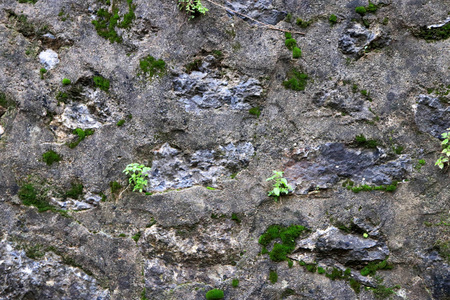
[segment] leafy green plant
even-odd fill
[[[442,135],[441,135],[444,140],[441,142],[442,148],[443,149],[440,156],[436,162],[435,165],[442,169],[444,168],[444,164],[447,163],[448,165],[450,154],[450,142],[449,144],[450,138],[450,127],[449,129],[448,127],[447,132],[442,133]]]
[[[107,79],[101,76],[95,76],[93,77],[94,85],[104,91],[108,91],[110,87],[110,81]]]
[[[224,298],[224,294],[223,290],[217,289],[213,289],[209,291],[205,294],[207,300],[219,300]]]
[[[144,188],[147,184],[148,182],[146,178],[146,177],[150,176],[145,172],[149,172],[150,168],[144,166],[137,163],[134,163],[127,165],[124,171],[122,172],[131,177],[129,179],[129,184],[133,187],[133,191],[137,191],[142,192]]]
[[[62,84],[65,85],[70,85],[71,84],[71,80],[67,78],[63,78],[62,80]]]
[[[288,80],[287,80],[283,82],[283,86],[288,89],[291,89],[297,91],[301,91],[305,90],[307,82],[308,76],[307,74],[303,73],[300,72],[294,69],[287,74]]]
[[[337,16],[333,14],[331,16],[330,14],[329,21],[329,22],[333,25],[337,23]]]
[[[61,157],[59,154],[52,150],[50,150],[42,154],[44,162],[48,165],[52,165],[53,163],[61,161]]]
[[[296,47],[294,47],[292,51],[293,51],[293,58],[296,59],[300,58],[302,56],[302,52],[300,48]]]
[[[156,60],[153,56],[149,55],[139,60],[141,61],[139,62],[140,68],[143,74],[147,75],[151,78],[156,75],[162,76],[165,72],[166,68],[166,63],[161,59]]]
[[[273,171],[274,175],[271,177],[266,179],[266,181],[270,181],[274,180],[276,182],[273,184],[273,188],[268,194],[268,196],[273,196],[275,197],[275,201],[279,201],[278,200],[281,195],[285,195],[289,194],[290,191],[294,189],[290,186],[285,178],[283,178],[283,172],[279,171]]]
[[[239,285],[239,279],[233,279],[232,282],[232,287],[237,288]]]
[[[209,10],[204,6],[202,5],[201,0],[178,0],[178,6],[180,10],[185,9],[186,13],[189,15],[189,19],[194,19],[196,15],[203,14],[204,14]]]
[[[276,271],[271,270],[269,274],[269,279],[272,284],[275,284],[278,280],[278,275]]]

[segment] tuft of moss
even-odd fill
[[[303,73],[300,72],[294,69],[287,74],[288,78],[289,79],[283,82],[283,86],[288,89],[291,89],[297,91],[301,91],[305,90],[307,82],[308,76],[307,74]]]
[[[377,270],[390,269],[394,268],[393,267],[393,265],[389,264],[387,261],[387,259],[384,260],[378,263],[374,262],[370,262],[367,266],[362,269],[361,269],[360,273],[362,276],[375,275]]]
[[[96,87],[97,87],[106,92],[109,91],[110,85],[110,81],[107,79],[101,76],[94,76],[93,79],[95,88]]]
[[[366,9],[368,11],[366,12],[374,13],[378,10],[378,6],[374,4],[369,1],[369,4]]]
[[[318,274],[325,274],[326,272],[324,268],[322,267],[318,267]]]
[[[441,27],[437,27],[429,28],[425,26],[425,27],[420,28],[419,32],[415,35],[418,37],[427,40],[425,41],[430,41],[443,40],[448,39],[450,36],[450,22],[448,22],[448,23]]]
[[[61,157],[59,154],[52,150],[46,151],[48,152],[43,153],[43,159],[46,164],[50,166],[51,165],[56,162],[57,162],[61,161]]]
[[[300,48],[296,47],[294,47],[293,50],[293,58],[296,59],[300,58],[302,56],[302,52]]]
[[[69,97],[68,93],[60,91],[59,90],[56,96],[57,101],[58,99],[58,106],[60,102],[66,103]]]
[[[305,264],[305,269],[306,267],[307,271],[314,273],[315,273],[317,269],[317,265],[313,263],[314,264]]]
[[[65,198],[79,199],[79,198],[83,193],[83,185],[80,183],[71,183],[71,188],[65,192],[64,197]]]
[[[117,122],[117,126],[121,127],[122,126],[125,124],[125,120],[122,119]]]
[[[288,39],[292,39],[292,34],[289,32],[285,32],[285,38]]]
[[[45,68],[40,68],[40,78],[43,79],[44,79],[44,74],[47,73],[47,69]]]
[[[305,21],[300,18],[297,18],[296,20],[296,24],[302,28],[306,28],[313,22],[309,21]]]
[[[237,214],[236,213],[232,213],[231,220],[232,220],[239,224],[241,223],[241,221]]]
[[[29,3],[34,4],[39,0],[18,0],[19,3]]]
[[[120,191],[122,188],[121,184],[116,181],[111,181],[109,185],[110,185],[111,194],[114,194]]]
[[[289,38],[285,40],[285,45],[288,49],[292,51],[294,47],[298,46],[297,45],[297,44],[296,40],[292,38]]]
[[[232,287],[237,288],[239,285],[239,279],[233,279],[232,282]]]
[[[18,194],[19,199],[21,200],[24,205],[29,206],[33,206],[37,208],[39,212],[52,211],[57,212],[66,217],[68,217],[67,212],[62,210],[59,210],[50,204],[42,193],[37,190],[33,184],[29,183],[20,187]]]
[[[132,22],[136,17],[134,12],[135,12],[136,7],[137,6],[132,4],[132,0],[127,0],[128,8],[129,9],[128,13],[124,14],[123,19],[118,25],[118,27],[123,28],[129,28]]]
[[[217,59],[222,59],[223,57],[223,53],[219,50],[213,50],[212,52],[213,56]]]
[[[255,115],[258,119],[261,113],[260,108],[258,107],[254,107],[250,109],[249,110],[249,114],[254,115]]]
[[[292,225],[288,227],[284,227],[280,225],[272,225],[267,228],[266,232],[261,235],[259,239],[259,244],[263,246],[263,251],[266,250],[270,257],[272,261],[278,262],[287,260],[287,255],[291,253],[295,248],[295,239],[299,237],[306,229],[304,226],[298,225]],[[275,239],[280,239],[282,243],[275,243],[272,249],[272,251],[268,252],[267,248],[273,240],[277,240]]]
[[[133,240],[137,243],[141,236],[141,232],[140,231],[138,232],[134,235],[132,237]]]
[[[143,74],[147,75],[151,78],[156,75],[162,76],[165,73],[166,69],[166,63],[161,59],[156,60],[153,56],[149,55],[139,60],[141,61],[139,62],[140,68]]]
[[[41,245],[37,245],[33,246],[29,246],[25,248],[25,252],[26,256],[32,259],[38,259],[43,257],[44,255],[45,257],[45,252]]]
[[[194,61],[186,65],[185,64],[186,73],[190,74],[193,71],[200,71],[200,67],[202,66],[202,60],[200,59],[195,59]]]
[[[292,262],[294,261],[290,260],[288,262],[288,267],[291,268],[292,268],[294,263]]]
[[[74,148],[82,141],[88,136],[93,134],[94,132],[94,130],[92,129],[88,129],[84,130],[80,128],[77,128],[72,132],[78,136],[78,139],[75,141],[68,144],[69,148],[73,149]]]
[[[331,16],[330,14],[329,21],[329,22],[333,25],[337,23],[337,16],[333,14]]]
[[[290,13],[288,13],[285,18],[285,20],[287,23],[291,23],[292,19],[292,14]]]
[[[355,138],[355,142],[357,145],[357,146],[366,148],[371,149],[376,149],[378,145],[378,143],[377,141],[372,139],[368,140],[366,138],[362,133],[361,135],[357,135]]]
[[[354,290],[356,294],[359,294],[360,292],[361,287],[361,283],[358,281],[352,278],[350,278],[349,281],[350,287]]]
[[[205,296],[207,300],[219,300],[224,298],[224,294],[223,290],[217,289],[213,289],[209,291],[208,291]]]
[[[365,15],[367,11],[365,7],[363,6],[359,6],[355,8],[355,12],[361,15],[362,16],[364,16]]]
[[[273,284],[275,284],[278,280],[278,275],[276,271],[272,271],[272,269],[269,274],[269,281]]]
[[[62,84],[65,85],[70,85],[71,84],[71,80],[67,78],[63,78],[62,80]]]

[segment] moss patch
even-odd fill
[[[283,82],[283,86],[287,89],[291,89],[297,91],[301,91],[305,90],[307,82],[308,76],[307,74],[303,73],[300,72],[294,69],[287,74],[288,80],[287,80]]]
[[[50,150],[42,154],[44,162],[48,165],[52,165],[53,163],[61,161],[61,157],[59,154],[52,150]]]
[[[299,237],[307,229],[303,226],[299,225],[293,225],[286,227],[279,225],[272,225],[267,228],[266,232],[261,235],[259,239],[259,243],[263,248],[261,253],[263,254],[268,253],[272,261],[278,262],[287,260],[287,255],[291,253],[295,248],[295,239]],[[276,242],[273,246],[272,251],[268,252],[267,248],[273,240],[281,240],[281,244]]]
[[[37,208],[39,212],[52,211],[57,212],[66,217],[68,217],[67,212],[63,210],[60,210],[50,204],[45,197],[44,192],[36,188],[34,184],[30,183],[26,183],[20,187],[18,194],[19,199],[21,200],[24,205],[29,206],[33,206]]]
[[[151,78],[156,75],[163,76],[166,70],[166,63],[161,59],[156,60],[153,56],[149,55],[141,59],[139,64],[142,74],[149,76]]]
[[[213,289],[209,291],[208,291],[205,296],[207,300],[219,300],[224,298],[224,292],[222,290],[218,289]]]
[[[92,129],[88,129],[84,130],[80,128],[77,128],[72,132],[78,136],[77,140],[68,144],[69,148],[73,149],[74,148],[82,141],[88,136],[93,134],[94,132],[94,130]]]
[[[272,271],[272,269],[269,274],[269,281],[273,284],[275,284],[278,280],[278,275],[276,271]]]
[[[427,41],[431,41],[444,40],[449,38],[450,36],[450,22],[448,22],[448,23],[441,27],[434,27],[432,28],[422,27],[416,35],[418,37],[426,40]]]
[[[110,85],[110,81],[107,79],[101,76],[93,76],[94,86],[99,88],[104,91],[109,91]]]

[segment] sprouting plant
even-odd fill
[[[47,73],[47,69],[45,68],[40,68],[40,78],[43,79],[44,79],[44,74]]]
[[[127,166],[123,172],[124,173],[129,176],[130,176],[129,180],[129,184],[133,187],[133,191],[137,191],[142,192],[144,188],[147,184],[148,182],[146,178],[147,177],[149,176],[146,172],[150,171],[150,168],[144,166],[137,163],[133,163],[128,165]]]
[[[289,192],[293,190],[292,186],[290,186],[287,182],[286,178],[283,178],[283,172],[281,171],[273,171],[274,175],[271,177],[266,179],[266,181],[270,181],[275,180],[275,183],[273,184],[273,188],[268,194],[268,196],[273,196],[275,197],[275,201],[279,201],[278,200],[281,195],[285,195],[289,194]]]
[[[443,149],[440,156],[436,162],[435,165],[442,169],[443,169],[444,165],[444,164],[449,162],[450,152],[450,128],[447,128],[447,132],[445,132],[441,135],[444,140],[443,140],[441,144]]]
[[[201,0],[178,0],[178,6],[180,10],[184,8],[185,9],[187,14],[191,16],[188,17],[191,19],[195,18],[195,14],[200,13],[200,14],[204,14],[209,10],[204,6],[202,5]]]

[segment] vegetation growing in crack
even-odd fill
[[[392,192],[396,191],[398,185],[398,181],[393,181],[390,185],[370,186],[372,185],[363,184],[358,186],[353,184],[355,183],[354,182],[350,180],[348,180],[344,182],[342,186],[349,190],[353,191],[354,193],[358,193],[362,191],[370,191],[379,190],[383,191]]]
[[[106,92],[109,91],[110,85],[110,81],[107,79],[101,76],[94,76],[93,78],[94,86],[97,87]]]
[[[249,114],[254,115],[255,115],[258,119],[261,113],[260,107],[254,107],[250,109],[249,110]]]
[[[72,133],[77,135],[77,140],[70,143],[68,143],[68,147],[72,149],[74,148],[82,141],[88,136],[94,134],[94,130],[92,129],[88,129],[84,130],[80,128],[76,128]]]
[[[137,163],[133,163],[128,165],[127,166],[123,172],[124,173],[129,176],[130,176],[129,180],[129,184],[133,187],[133,191],[137,191],[142,192],[149,181],[145,178],[149,176],[147,172],[149,172],[150,168],[144,166]]]
[[[201,0],[178,0],[178,6],[180,10],[184,9],[188,15],[189,19],[193,19],[197,16],[199,16],[202,14],[204,15],[208,10],[201,2]]]
[[[61,161],[61,157],[59,154],[52,150],[48,150],[47,152],[43,153],[43,159],[46,164],[50,166],[51,165],[54,163]]]
[[[278,280],[278,275],[276,271],[270,270],[269,275],[269,281],[273,284],[275,284]]]
[[[435,41],[448,39],[450,36],[450,22],[447,22],[444,26],[438,27],[433,27],[429,28],[425,26],[426,27],[422,27],[416,35],[418,37],[426,40],[427,41]]]
[[[447,131],[442,134],[443,141],[441,142],[442,148],[442,150],[440,156],[436,162],[435,165],[442,169],[444,168],[444,165],[449,163],[450,151],[450,128],[448,128]]]
[[[294,69],[287,73],[288,80],[287,80],[283,82],[283,86],[287,89],[291,89],[295,91],[301,91],[305,90],[307,82],[308,76],[307,74],[303,73],[300,72]]]
[[[270,225],[267,229],[260,237],[258,241],[262,248],[261,254],[268,254],[272,261],[279,262],[288,260],[287,255],[291,253],[295,248],[295,241],[301,234],[307,230],[306,227],[299,225],[293,225],[286,227],[279,225]],[[275,243],[270,253],[267,248],[274,240],[281,240],[281,244],[279,243]]]
[[[24,183],[20,188],[18,194],[19,199],[21,200],[24,205],[29,206],[33,206],[37,208],[39,212],[51,211],[59,213],[63,216],[68,217],[68,215],[66,211],[58,209],[49,203],[47,199],[46,194],[47,190],[41,187],[37,187],[34,183]]]
[[[5,93],[1,92],[0,93],[0,106],[6,109],[12,107],[12,108],[16,106],[15,102],[10,99]]]
[[[287,182],[286,178],[283,177],[283,172],[279,171],[273,171],[274,175],[273,176],[266,179],[266,181],[275,181],[273,184],[273,188],[268,194],[269,197],[272,196],[274,197],[276,202],[277,202],[280,196],[289,194],[289,192],[293,190],[292,186],[290,186]]]
[[[368,140],[363,134],[362,134],[355,136],[355,144],[359,147],[361,147],[369,149],[376,149],[378,145],[378,141],[371,139]]]
[[[331,14],[329,18],[329,22],[333,25],[337,23],[337,16],[333,14]]]
[[[149,55],[139,60],[140,61],[139,66],[141,70],[141,74],[145,76],[148,76],[151,80],[155,75],[162,76],[165,74],[166,70],[166,63],[161,59],[156,60],[153,56]]]

